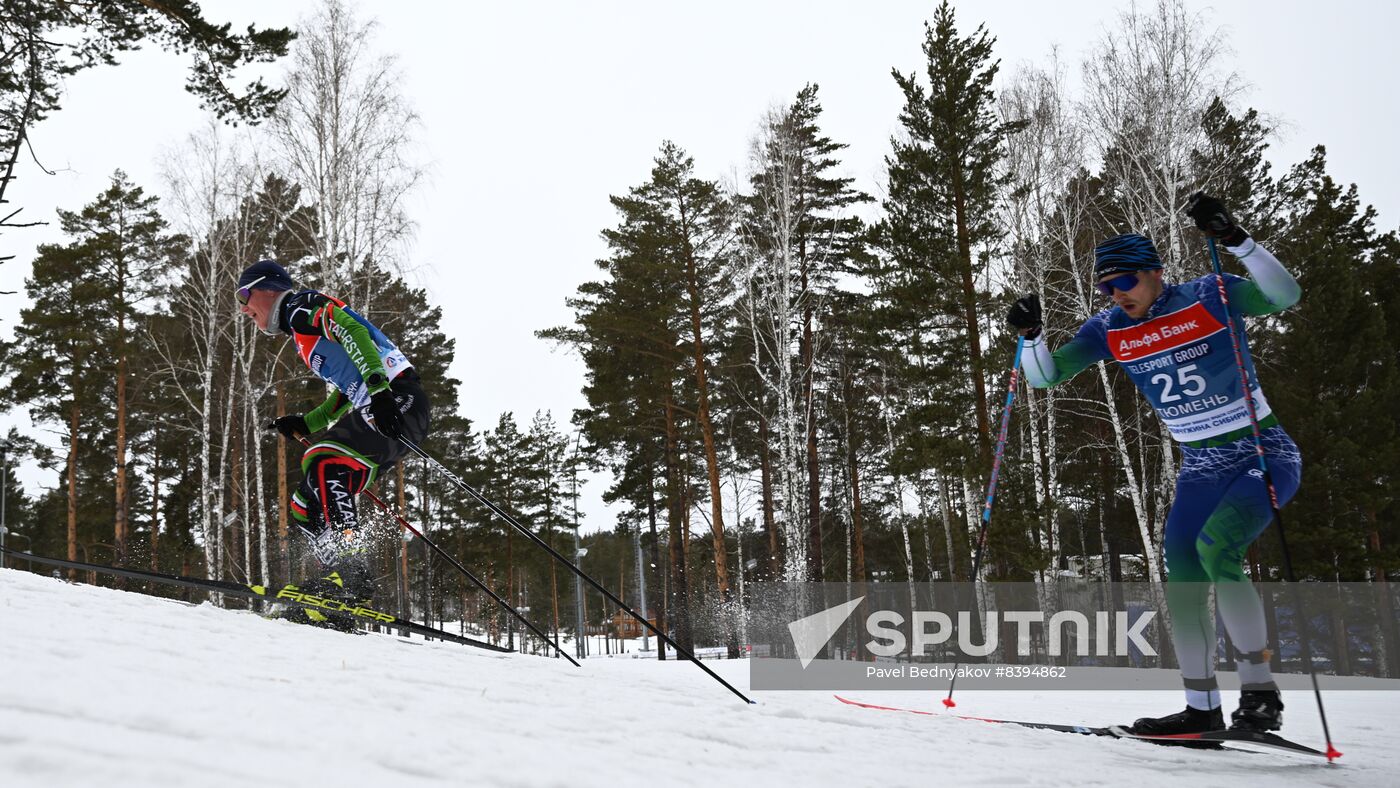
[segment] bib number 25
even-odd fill
[[[1203,394],[1207,387],[1205,379],[1201,375],[1191,374],[1197,369],[1197,365],[1191,364],[1175,369],[1175,378],[1165,373],[1159,373],[1150,379],[1152,384],[1162,386],[1158,400],[1163,403],[1170,403],[1180,401],[1185,396],[1195,397]],[[1180,386],[1180,393],[1173,391],[1174,384]]]

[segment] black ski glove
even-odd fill
[[[309,436],[311,432],[303,415],[287,415],[278,418],[265,425],[265,429],[277,431],[289,440],[296,440],[297,435],[304,435]]]
[[[1202,192],[1198,191],[1190,197],[1185,213],[1193,220],[1200,231],[1207,236],[1218,240],[1228,247],[1238,247],[1249,237],[1248,233],[1238,226],[1221,201]]]
[[[398,404],[391,389],[385,388],[372,396],[368,409],[373,421],[376,430],[392,440],[396,440],[400,437],[402,420]]]
[[[1043,327],[1041,306],[1037,294],[1031,293],[1015,301],[1007,317],[1007,322],[1028,340],[1035,340],[1040,334]]]

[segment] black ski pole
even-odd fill
[[[510,515],[502,510],[446,467],[411,441],[401,437],[401,442],[451,482],[536,544],[623,610],[632,616],[661,640],[681,655],[688,659],[738,697],[749,704],[755,703],[704,664],[689,651],[681,647],[667,635],[566,558]]]
[[[1229,299],[1215,239],[1208,237],[1208,248],[1222,304],[1226,312],[1227,324],[1237,367],[1240,374],[1242,389],[1263,482],[1266,486],[1271,507],[1273,520],[1277,525],[1284,573],[1299,621],[1298,628],[1300,648],[1309,672],[1327,747],[1327,757],[1329,762],[1342,755],[1333,745],[1307,632],[1307,619],[1302,612],[1302,603],[1293,569],[1277,495],[1268,466],[1255,406],[1242,353],[1243,331],[1236,332],[1233,318],[1229,313]]]
[[[373,492],[366,489],[361,491],[374,502],[383,511],[396,519],[400,525],[414,534],[464,575],[477,586],[540,638],[551,645],[557,653],[569,661],[576,667],[581,666],[554,641],[536,627],[504,599],[491,590],[486,584],[461,564],[452,556],[403,517],[393,510]],[[299,442],[309,447],[311,443],[303,436],[298,436]]]

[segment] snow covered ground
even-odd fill
[[[440,784],[504,786],[838,785],[842,786],[1021,785],[1363,786],[1400,785],[1399,693],[1332,692],[1326,698],[1337,745],[1346,755],[1338,764],[1282,755],[1199,751],[856,708],[839,704],[826,692],[760,692],[750,708],[689,663],[593,658],[577,670],[561,660],[484,652],[460,646],[376,635],[356,637],[224,610],[78,585],[13,570],[0,570],[0,786],[295,786],[386,786]],[[1177,693],[959,693],[961,713],[1097,725],[1173,710],[1181,704]],[[1309,693],[1287,693],[1289,737],[1321,748],[1320,725]],[[873,703],[936,708],[930,693],[846,693]],[[747,687],[747,662],[706,662],[740,688]]]

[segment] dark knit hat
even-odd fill
[[[263,289],[281,291],[294,289],[294,285],[286,270],[274,260],[262,260],[247,267],[240,276],[238,280],[238,288],[244,288],[256,282],[252,289]]]
[[[1112,274],[1157,269],[1162,269],[1163,265],[1153,243],[1147,238],[1138,234],[1123,234],[1103,241],[1095,249],[1095,277]]]

